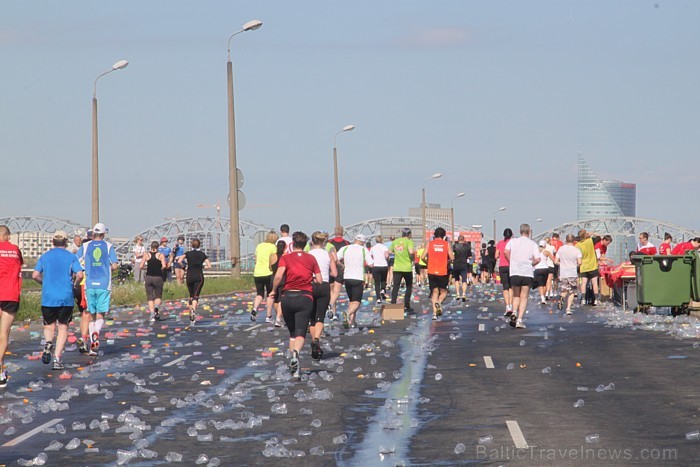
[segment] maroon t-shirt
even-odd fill
[[[315,257],[307,253],[298,251],[283,255],[279,260],[279,268],[286,268],[285,273],[286,278],[283,290],[301,290],[313,293],[312,283],[313,279],[313,274],[320,274],[320,270]]]

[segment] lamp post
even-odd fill
[[[422,232],[421,245],[425,245],[426,233],[426,212],[425,214],[426,209],[425,190],[425,183],[431,180],[441,178],[443,173],[436,173],[429,177],[423,181],[422,190],[422,202],[421,206],[422,210]]]
[[[465,196],[465,192],[461,192],[451,199],[451,240],[453,244],[454,242],[455,231],[454,212],[454,208],[453,203],[455,199],[460,198]]]
[[[334,175],[335,206],[335,227],[336,231],[341,227],[340,214],[339,190],[338,167],[337,158],[337,154],[336,137],[341,133],[354,130],[355,126],[351,124],[345,126],[342,130],[334,134],[333,141],[333,153]]]
[[[531,227],[531,229],[530,238],[534,238],[534,224],[536,223],[540,223],[544,220],[541,218],[537,218]]]
[[[507,208],[505,207],[501,207],[494,212],[493,221],[493,237],[494,243],[496,240],[497,231],[496,224],[496,214],[499,212],[505,211]]]
[[[126,60],[120,60],[113,65],[111,69],[101,74],[95,78],[92,105],[92,217],[92,224],[93,226],[99,222],[99,181],[98,158],[98,133],[97,110],[97,98],[96,96],[97,82],[100,78],[114,71],[125,68],[130,63]]]
[[[259,29],[263,23],[259,20],[251,20],[243,25],[241,29],[233,34],[228,38],[227,61],[228,116],[229,172],[230,242],[231,270],[232,277],[236,278],[240,276],[240,269],[236,268],[240,255],[239,201],[238,196],[238,180],[236,154],[233,79],[230,44],[233,37],[243,32]]]

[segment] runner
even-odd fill
[[[206,254],[200,250],[201,244],[200,240],[195,238],[191,240],[191,250],[187,251],[184,255],[179,258],[178,262],[181,264],[187,264],[186,282],[189,293],[189,299],[188,304],[190,312],[190,323],[194,326],[196,319],[196,311],[201,291],[205,282],[203,269],[211,269],[211,264]]]
[[[540,261],[538,263],[535,267],[534,274],[534,281],[539,290],[540,296],[540,305],[546,305],[546,299],[545,297],[547,285],[549,277],[549,262],[551,261],[553,270],[553,263],[554,257],[546,248],[547,245],[545,240],[540,240],[538,247]]]
[[[317,231],[312,234],[310,254],[316,259],[319,267],[322,279],[322,284],[313,283],[314,311],[311,316],[311,324],[310,329],[312,340],[311,345],[312,353],[311,351],[312,359],[319,360],[322,358],[323,350],[320,343],[320,339],[323,333],[325,316],[330,302],[330,277],[337,274],[335,252],[334,247],[332,254],[327,251],[326,246],[328,238],[328,233]]]
[[[426,268],[427,264],[422,260],[424,251],[425,253],[425,249],[422,245],[421,247],[417,249],[415,257],[415,269],[417,286],[420,288],[427,284],[427,272]]]
[[[74,286],[74,298],[80,314],[79,332],[79,336],[76,342],[79,352],[83,354],[98,355],[90,349],[89,342],[89,324],[92,319],[90,313],[87,309],[86,278],[85,274],[83,274],[82,280],[76,282]],[[86,238],[82,239],[74,238],[74,244],[78,245],[75,254],[84,270],[85,266],[85,251],[84,247],[92,238],[92,230],[88,229],[86,233]]]
[[[536,243],[529,238],[531,230],[529,224],[521,224],[520,229],[520,237],[513,239],[505,245],[504,254],[510,265],[510,284],[512,288],[513,312],[510,319],[510,325],[517,328],[525,328],[523,321],[524,314],[526,313],[529,291],[533,283],[534,275],[534,268],[540,261],[539,249]]]
[[[185,241],[185,237],[181,235],[177,237],[177,241],[173,247],[172,252],[173,262],[172,266],[175,273],[177,284],[180,285],[184,284],[185,271],[187,268],[187,262],[181,262],[180,258],[185,254],[185,249],[184,245]]]
[[[302,252],[308,240],[308,236],[302,232],[295,232],[292,237],[293,253],[282,255],[273,283],[273,295],[282,282],[282,277],[286,275],[286,281],[282,287],[281,305],[285,322],[289,331],[290,337],[289,347],[290,355],[289,367],[292,378],[301,379],[299,355],[303,347],[311,315],[313,311],[313,291],[312,282],[322,283],[323,279],[316,259],[308,253]]]
[[[489,260],[488,256],[489,252],[487,248],[487,244],[482,242],[480,252],[480,280],[481,284],[486,284],[489,280],[489,267],[488,269]]]
[[[364,277],[364,289],[371,289],[372,279],[372,272],[373,266],[365,266],[364,271],[365,272]],[[365,244],[365,248],[368,255],[372,247],[371,243],[372,242],[368,241]]]
[[[503,232],[503,238],[496,246],[496,257],[498,262],[499,272],[503,289],[503,295],[506,308],[504,316],[510,317],[513,313],[512,296],[510,280],[510,264],[505,254],[504,254],[506,245],[509,243],[513,235],[512,229],[506,228]]]
[[[21,288],[21,270],[23,259],[21,252],[17,246],[9,242],[10,236],[10,229],[5,225],[0,225],[0,387],[6,387],[8,380],[8,375],[4,367],[4,360],[9,344],[11,327],[19,307]]]
[[[487,249],[486,247],[487,255],[486,259],[487,275],[489,283],[493,279],[496,263],[495,255],[496,253],[495,240],[489,240],[487,244]]]
[[[411,230],[408,228],[403,228],[401,232],[403,236],[393,242],[389,251],[395,254],[391,303],[396,304],[402,280],[405,282],[404,311],[411,314],[415,312],[411,306],[411,299],[413,283],[413,266],[414,244],[411,238]]]
[[[356,328],[356,313],[360,306],[363,293],[363,274],[365,265],[373,265],[373,259],[364,246],[366,240],[363,234],[359,234],[355,236],[354,243],[341,248],[338,252],[338,260],[342,262],[345,268],[344,277],[344,282],[349,301],[348,310],[343,316],[343,323],[345,327]]]
[[[293,241],[291,236],[289,235],[290,229],[289,224],[282,224],[280,227],[280,235],[279,239],[285,242],[286,248],[285,246],[284,254],[291,253],[293,248],[292,245]]]
[[[662,255],[671,255],[672,253],[673,248],[671,243],[673,240],[671,234],[666,232],[664,235],[664,240],[659,246],[659,254]]]
[[[150,320],[153,322],[160,319],[159,307],[161,303],[164,283],[163,272],[166,262],[164,255],[159,250],[159,243],[156,241],[151,242],[149,251],[145,253],[139,265],[139,269],[145,272],[144,281],[148,306],[150,314]]]
[[[637,247],[637,253],[644,255],[657,255],[657,249],[649,240],[649,235],[646,231],[639,234],[639,240],[640,242]]]
[[[86,296],[91,319],[88,327],[89,331],[90,348],[95,351],[99,348],[100,343],[99,338],[104,322],[104,315],[109,312],[111,293],[111,281],[112,271],[118,268],[116,252],[112,244],[104,240],[107,229],[103,223],[97,223],[93,229],[93,240],[84,245],[86,285]]]
[[[41,306],[43,319],[45,344],[41,358],[43,364],[51,363],[52,352],[54,357],[52,370],[63,370],[65,367],[61,359],[68,335],[68,326],[71,320],[74,306],[73,287],[73,274],[78,283],[82,279],[83,269],[77,257],[66,250],[69,236],[63,231],[56,231],[52,240],[53,248],[41,255],[32,274],[33,279],[42,285],[42,293]],[[56,337],[56,327],[59,331]]]
[[[279,238],[276,232],[270,231],[267,235],[265,241],[257,245],[255,252],[255,265],[253,274],[256,291],[256,295],[251,312],[251,320],[255,321],[258,308],[267,294],[266,307],[267,307],[266,318],[266,323],[270,324],[274,321],[272,313],[274,301],[270,294],[272,287],[272,282],[273,278],[271,266],[271,260],[277,251],[276,244]]]
[[[559,267],[559,277],[560,297],[558,301],[558,309],[561,310],[566,302],[566,315],[572,315],[572,307],[577,289],[577,269],[582,263],[582,251],[574,246],[575,237],[571,234],[566,235],[566,244],[559,249],[555,260]]]
[[[549,254],[547,258],[548,273],[545,294],[545,297],[547,300],[551,298],[553,299],[555,295],[555,291],[553,289],[554,276],[556,271],[555,262],[556,250],[553,244],[552,246],[550,237],[545,237],[544,240],[546,244],[545,249]]]
[[[448,271],[448,263],[455,258],[449,244],[445,239],[446,233],[445,228],[439,227],[434,230],[434,239],[428,245],[422,259],[427,261],[427,270],[433,313],[433,320],[437,320],[442,314],[442,303],[446,297],[449,278]]]
[[[372,272],[375,287],[375,291],[378,305],[386,301],[386,293],[388,270],[388,264],[389,252],[387,246],[384,245],[382,236],[377,236],[375,239],[375,245],[371,247],[370,252],[373,261]]]
[[[393,282],[393,268],[395,259],[395,255],[391,247],[391,246],[395,240],[395,236],[389,236],[389,241],[384,244],[389,252],[388,260],[387,261],[388,265],[387,278],[387,283],[386,290],[392,288]]]
[[[271,269],[273,273],[273,280],[279,265],[279,260],[284,254],[287,245],[284,240],[279,239],[276,244],[276,253],[270,258],[271,264]],[[283,323],[282,309],[281,308],[280,301],[281,291],[279,289],[272,289],[276,294],[272,294],[275,313],[274,327],[282,327]],[[283,276],[281,285],[284,285],[284,278]]]
[[[554,253],[555,259],[558,251],[563,245],[560,239],[560,235],[556,232],[552,234],[550,243],[554,249]],[[559,289],[559,265],[555,260],[554,272],[553,276],[552,287],[553,293]]]
[[[598,285],[599,269],[598,262],[594,247],[594,235],[596,241],[598,237],[582,228],[578,234],[579,241],[575,246],[582,252],[582,260],[580,268],[581,287],[580,292],[580,304],[584,304],[586,299],[586,290],[588,282],[591,282],[594,297],[591,306],[597,306],[598,294]]]
[[[335,278],[331,278],[331,290],[330,313],[330,319],[333,321],[337,320],[337,301],[343,285],[344,279],[344,266],[339,262],[336,263],[337,270],[337,274]],[[328,242],[334,247],[336,254],[343,247],[349,245],[349,241],[343,238],[344,230],[342,227],[337,227],[334,232],[335,236]]]
[[[466,293],[468,281],[469,259],[471,255],[471,250],[468,246],[463,235],[459,235],[457,241],[453,246],[453,255],[454,259],[453,264],[453,273],[455,281],[455,294],[456,300],[461,300],[462,302],[466,302]]]

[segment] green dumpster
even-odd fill
[[[692,280],[692,293],[693,301],[700,302],[700,252],[695,251],[694,254],[693,277]]]
[[[691,300],[692,292],[692,278],[695,260],[693,255],[678,256],[664,255],[645,256],[633,256],[632,261],[636,268],[637,298],[639,305],[661,307],[687,307]]]

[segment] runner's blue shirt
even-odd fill
[[[41,255],[34,270],[43,274],[42,281],[42,306],[51,307],[65,307],[74,305],[72,274],[83,271],[83,269],[77,256],[71,253],[64,248],[54,248]]]
[[[117,263],[116,252],[112,244],[103,240],[92,240],[86,244],[84,251],[86,278],[86,289],[96,289],[111,290],[111,276],[112,278],[111,264]]]

